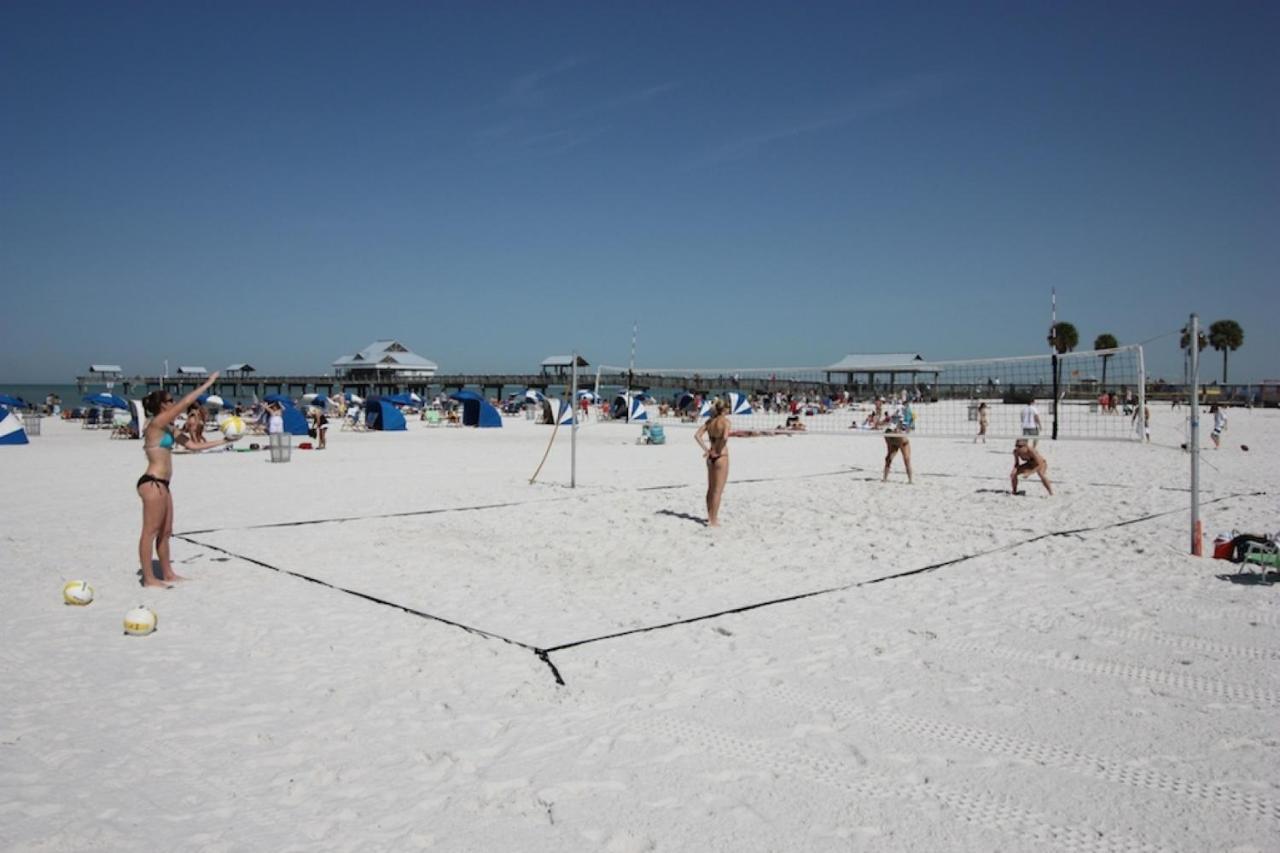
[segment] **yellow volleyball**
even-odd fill
[[[94,598],[94,590],[86,581],[74,580],[66,583],[63,588],[62,592],[65,604],[83,606],[90,604]]]
[[[137,636],[144,636],[150,634],[156,629],[158,622],[158,617],[156,613],[145,606],[140,606],[126,613],[124,620],[124,630],[126,634]]]
[[[221,424],[221,430],[224,436],[229,439],[235,439],[241,437],[245,431],[245,425],[243,419],[238,416],[232,415],[223,420]]]

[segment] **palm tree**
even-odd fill
[[[1074,350],[1079,342],[1079,336],[1076,327],[1069,322],[1061,321],[1051,326],[1049,341],[1051,347],[1060,355]]]
[[[1093,346],[1094,350],[1109,350],[1117,348],[1119,345],[1115,336],[1109,333],[1104,333],[1096,336]],[[1113,354],[1102,354],[1102,375],[1101,388],[1105,391],[1107,386],[1106,379],[1108,362]]]
[[[1179,347],[1184,350],[1189,350],[1189,344],[1190,334],[1189,327],[1182,327]],[[1208,344],[1208,339],[1202,330],[1199,334],[1199,342],[1198,349],[1202,352]]]
[[[1242,327],[1235,320],[1220,320],[1212,323],[1209,330],[1208,342],[1214,349],[1223,353],[1223,384],[1227,384],[1228,366],[1228,352],[1237,350],[1243,344],[1244,336]]]

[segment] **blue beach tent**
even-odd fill
[[[406,393],[399,393],[399,394],[383,396],[379,399],[396,406],[409,406],[416,405],[410,394]]]
[[[403,431],[407,429],[405,419],[403,415],[396,406],[392,397],[371,396],[365,402],[365,416],[366,424],[371,430],[390,431]]]
[[[0,445],[17,445],[28,444],[29,440],[23,426],[14,413],[0,405]]]
[[[0,394],[0,406],[20,409],[27,408],[27,403],[21,398],[3,394]]]
[[[731,392],[728,396],[728,400],[730,407],[730,415],[750,415],[754,413],[748,397],[744,394],[736,392]]]
[[[502,427],[501,415],[481,395],[471,391],[462,390],[450,396],[451,398],[462,403],[463,409],[463,425],[482,428]]]
[[[309,428],[306,418],[289,397],[279,394],[271,394],[264,397],[265,401],[279,404],[282,409],[284,432],[297,436],[308,436]]]
[[[115,395],[105,392],[84,396],[83,401],[92,406],[121,409],[126,411],[130,408],[127,401]]]

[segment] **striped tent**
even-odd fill
[[[23,425],[14,412],[0,405],[0,445],[15,445],[28,444],[29,440]]]
[[[559,425],[571,425],[574,419],[574,415],[572,407],[567,401],[554,397],[550,397],[545,400],[550,406],[550,410],[557,413],[558,421]]]
[[[746,395],[736,392],[731,392],[728,397],[730,407],[729,414],[734,415],[751,415],[753,412],[749,399]]]

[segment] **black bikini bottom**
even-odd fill
[[[166,492],[169,490],[170,480],[159,478],[148,474],[144,474],[139,479],[137,483],[138,488],[149,482],[154,483],[165,488]]]

